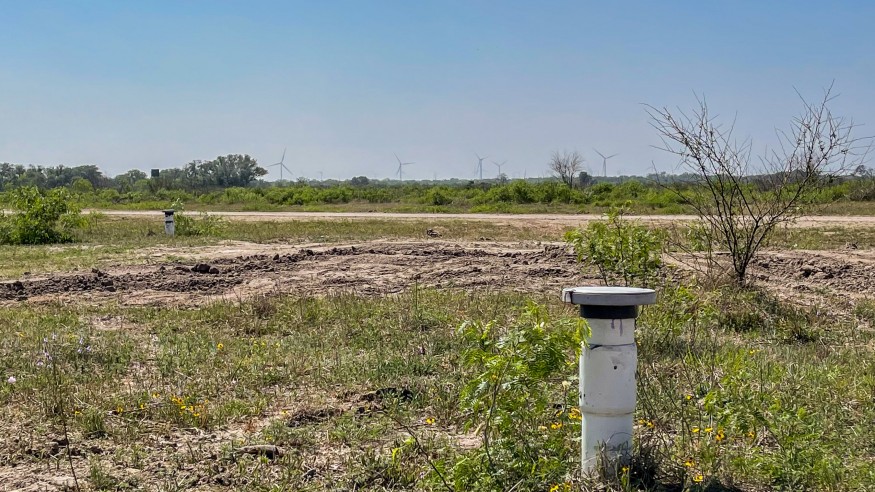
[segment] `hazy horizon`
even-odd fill
[[[249,153],[265,167],[277,161],[287,146],[286,164],[297,176],[345,179],[362,174],[375,179],[392,178],[397,167],[393,153],[417,164],[404,168],[405,179],[474,179],[478,153],[485,156],[484,177],[494,177],[498,170],[490,161],[508,161],[503,170],[509,177],[545,175],[552,150],[580,150],[590,173],[601,176],[601,160],[593,149],[618,156],[609,161],[609,175],[673,171],[674,158],[653,148],[659,142],[641,103],[689,109],[696,104],[695,94],[705,95],[715,112],[737,121],[739,136],[752,136],[755,150],[774,143],[774,127],[785,127],[801,108],[795,90],[814,100],[835,80],[835,112],[862,124],[861,135],[875,122],[875,102],[870,95],[875,63],[868,49],[875,45],[875,5],[868,2],[735,2],[721,6],[682,1],[664,5],[642,1],[617,3],[448,1],[444,2],[254,2],[152,2],[143,3],[101,2],[10,2],[4,6],[6,22],[0,36],[0,162],[41,165],[97,165],[109,176],[132,169],[169,168],[230,153]],[[274,167],[266,180],[279,178]]]

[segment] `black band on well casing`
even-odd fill
[[[594,319],[632,319],[637,318],[638,312],[637,306],[613,306],[591,305],[580,305],[580,317]]]

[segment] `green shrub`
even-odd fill
[[[15,212],[9,215],[0,215],[0,244],[48,244],[69,242],[73,241],[72,231],[81,225],[82,221],[79,208],[68,191],[64,188],[42,191],[35,187],[22,187],[11,192],[11,205]]]
[[[184,205],[179,201],[175,201],[170,207],[176,211],[175,216],[175,234],[181,236],[216,236],[220,234],[226,225],[225,221],[222,217],[215,215],[210,215],[204,212],[200,212],[196,219],[184,211]]]
[[[332,187],[319,190],[315,197],[314,202],[334,204],[339,203],[348,203],[353,197],[353,190],[345,187]]]
[[[449,205],[453,202],[452,197],[450,190],[445,189],[441,188],[432,188],[426,195],[426,203],[431,205],[440,206]]]
[[[625,285],[651,285],[662,266],[661,256],[664,249],[665,234],[661,232],[625,220],[621,211],[613,210],[608,215],[607,221],[591,222],[586,229],[575,229],[566,233],[565,240],[572,245],[580,262],[597,268],[606,285],[621,282]]]
[[[568,379],[574,374],[578,351],[585,332],[585,325],[580,318],[552,320],[544,307],[530,302],[515,326],[502,328],[494,321],[487,323],[467,322],[458,329],[468,345],[462,357],[467,369],[475,375],[463,390],[461,404],[469,429],[477,428],[481,432],[482,446],[459,457],[448,472],[456,490],[548,490],[552,484],[565,482],[572,473],[574,457],[580,451],[573,438],[580,433],[580,414],[576,407],[577,401],[576,386]]]

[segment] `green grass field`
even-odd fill
[[[613,479],[579,477],[579,416],[572,405],[577,399],[574,346],[565,348],[567,369],[532,386],[532,396],[551,403],[549,412],[520,408],[520,420],[506,424],[515,434],[497,434],[495,464],[483,465],[483,433],[463,393],[485,370],[465,358],[473,343],[458,333],[462,324],[495,322],[483,340],[530,331],[523,310],[531,300],[549,312],[548,332],[577,317],[575,310],[558,302],[558,291],[530,295],[494,290],[412,289],[396,295],[377,297],[336,294],[320,297],[276,293],[233,302],[207,300],[183,307],[131,306],[112,303],[13,303],[0,310],[0,484],[13,489],[63,483],[86,490],[507,490],[871,490],[875,481],[875,356],[875,304],[863,298],[795,305],[762,289],[705,288],[668,282],[659,286],[659,304],[645,309],[639,321],[639,379],[635,461]],[[228,222],[214,236],[168,239],[160,234],[161,223],[98,217],[82,235],[88,240],[68,246],[0,248],[5,277],[129,261],[162,261],[135,256],[138,251],[196,249],[227,240],[300,243],[422,238],[425,227],[438,227],[447,240],[558,240],[556,232],[458,221],[435,223],[374,221]],[[873,230],[789,230],[774,247],[839,248],[852,237],[863,248],[871,248]],[[524,481],[510,477],[511,464],[530,471]],[[516,444],[534,444],[539,451],[510,453]]]
[[[394,297],[260,298],[239,304],[219,303],[188,310],[107,306],[20,306],[3,310],[0,331],[4,378],[17,378],[1,387],[4,470],[47,470],[39,473],[67,475],[66,447],[57,445],[65,421],[80,481],[92,489],[215,490],[228,487],[256,490],[443,489],[427,461],[446,466],[482,443],[459,409],[459,396],[464,383],[475,375],[461,367],[460,354],[465,347],[455,329],[466,320],[495,321],[499,327],[511,325],[526,299],[517,294],[440,291],[415,291]],[[682,486],[738,487],[742,490],[861,490],[875,482],[871,451],[875,442],[875,408],[868,403],[875,388],[870,305],[861,305],[858,314],[823,323],[823,313],[783,306],[767,296],[729,293],[718,296],[664,291],[660,305],[648,309],[640,321],[638,441],[645,447],[647,460],[634,469],[626,488],[652,490]],[[571,445],[565,454],[546,457],[564,464],[567,475],[558,475],[542,489],[567,481],[577,486],[596,487],[574,475],[575,454]],[[544,416],[565,425],[544,432],[560,433],[571,444],[580,429],[574,418]],[[246,445],[279,445],[285,453],[276,459],[240,453]],[[558,317],[576,316],[549,295],[542,299]],[[564,400],[561,381],[545,381],[545,390],[558,401]],[[420,446],[404,445],[411,431],[417,435]]]

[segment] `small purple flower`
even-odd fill
[[[38,360],[36,363],[37,368],[38,367],[42,367],[44,366],[44,362],[42,360]]]
[[[14,384],[18,381],[17,380],[14,376],[10,376],[7,381],[8,384]]]

